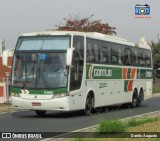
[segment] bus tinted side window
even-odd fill
[[[131,51],[131,58],[132,66],[138,66],[138,52],[137,48],[132,48]]]
[[[86,56],[86,62],[99,62],[99,49],[98,44],[99,42],[97,40],[87,39],[87,43]]]
[[[119,51],[120,45],[116,44],[112,44],[111,49],[111,63],[114,64],[119,64],[120,60],[119,62]]]
[[[146,59],[145,57],[146,61],[146,65],[147,67],[151,67],[151,55],[150,51],[147,50],[145,51],[146,55]]]
[[[101,42],[100,47],[100,63],[110,63],[110,50],[109,43],[105,42]]]
[[[132,66],[147,67],[151,67],[151,52],[149,50],[137,48],[132,48],[131,57],[132,62]]]
[[[143,67],[146,66],[145,59],[145,57],[144,50],[139,49],[138,54],[138,62],[139,66]]]
[[[73,41],[73,47],[75,47],[75,49],[78,53],[80,56],[80,58],[84,59],[84,37],[78,36],[74,36]]]
[[[89,39],[88,37],[87,41],[86,58],[86,62],[96,63],[109,64],[114,65],[116,64],[128,66],[132,66],[147,67],[151,67],[151,53],[149,50],[145,49],[143,49],[126,45],[119,44],[106,41],[102,41],[94,39]]]
[[[131,52],[130,48],[126,47],[128,46],[123,46],[122,51],[122,61],[123,65],[131,65]]]

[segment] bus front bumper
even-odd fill
[[[37,100],[23,99],[19,97],[16,97],[12,96],[11,98],[11,102],[14,108],[18,109],[33,110],[54,110],[63,111],[67,111],[71,110],[70,107],[69,103],[69,99],[68,95],[67,97],[52,99],[48,100]]]

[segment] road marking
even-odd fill
[[[9,113],[20,112],[18,111],[12,111],[10,112],[0,112],[0,114],[4,114]]]

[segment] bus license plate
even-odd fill
[[[41,106],[41,103],[39,102],[32,102],[32,106]]]

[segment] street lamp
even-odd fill
[[[5,102],[9,103],[9,79],[10,73],[8,72],[6,72],[6,93],[7,101]]]

